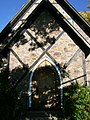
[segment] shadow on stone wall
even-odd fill
[[[27,95],[28,86],[29,80],[29,76],[30,74],[25,77],[18,85],[16,88],[17,89],[12,89],[12,91],[6,91],[8,90],[7,87],[3,89],[3,92],[1,88],[0,89],[0,119],[3,120],[9,120],[7,119],[14,120],[24,120],[26,119],[31,120],[31,118],[34,119],[40,119],[44,117],[46,118],[44,119],[58,119],[58,118],[62,120],[62,117],[69,118],[69,119],[72,118],[74,119],[74,113],[76,109],[78,106],[74,106],[77,104],[76,101],[77,99],[80,100],[76,94],[79,95],[78,93],[83,93],[82,90],[85,92],[85,94],[83,94],[80,96],[85,95],[86,99],[87,97],[86,95],[85,86],[84,86],[81,91],[79,85],[75,84],[71,84],[71,85],[64,88],[64,116],[62,116],[63,114],[59,111],[61,111],[59,107],[59,109],[55,109],[54,106],[50,108],[44,109],[43,110],[44,105],[48,102],[46,101],[47,99],[50,103],[51,102],[52,105],[51,106],[59,100],[60,99],[56,99],[57,96],[53,98],[53,95],[57,95],[58,93],[58,91],[57,90],[55,94],[54,86],[55,80],[58,80],[58,77],[56,71],[54,71],[53,67],[49,66],[45,67],[47,68],[43,67],[39,68],[35,71],[35,73],[33,77],[33,88],[37,88],[34,85],[36,84],[36,80],[37,81],[37,85],[41,85],[41,84],[46,81],[43,87],[44,88],[45,86],[45,89],[43,89],[40,87],[37,92],[37,89],[33,89],[36,90],[33,92],[36,92],[32,95],[32,99],[35,104],[35,107],[32,103],[32,105],[35,109],[28,109],[27,108],[26,104],[28,96]],[[11,75],[15,75],[10,77],[14,80],[16,81],[14,82],[12,82],[12,86],[17,81],[19,76],[24,73],[23,70],[24,72],[23,68],[17,67],[19,68],[14,68],[16,69],[12,71]],[[44,99],[43,98],[42,95],[45,95],[45,98],[44,103],[43,105],[42,100],[40,106],[39,104],[38,104],[40,100]],[[82,104],[87,107],[88,101],[87,102]],[[37,109],[35,108],[40,107],[41,107],[41,110]],[[59,83],[57,81],[57,86],[56,86],[57,88]],[[38,96],[41,98],[36,99]],[[8,86],[11,87],[11,84]],[[89,92],[87,92],[87,95],[88,95]],[[48,98],[48,97],[51,98],[48,100]],[[17,76],[16,78],[15,80],[15,76]],[[1,82],[0,80],[0,84],[1,86]],[[88,112],[87,108],[86,111]],[[43,79],[41,79],[42,76]],[[46,83],[47,83],[49,84],[47,85]],[[57,106],[56,104],[55,108]],[[53,78],[55,77],[56,79]],[[37,78],[39,79],[38,81]],[[46,80],[50,79],[47,81]],[[51,83],[52,80],[52,85]],[[54,99],[55,101],[52,100]],[[46,77],[47,75],[47,79]],[[37,77],[41,77],[39,78]],[[52,86],[52,90],[51,88]],[[52,99],[51,97],[52,95]],[[37,99],[37,101],[35,100]],[[83,102],[83,99],[82,100]]]
[[[54,33],[53,35],[54,30],[56,32],[57,30],[58,32],[60,28],[58,23],[56,21],[50,14],[46,9],[44,12],[40,14],[38,18],[36,18],[36,19],[30,27],[29,30],[29,32],[26,31],[26,32],[30,37],[30,38],[28,41],[24,34],[21,34],[20,37],[19,41],[16,43],[16,46],[19,47],[20,45],[24,45],[24,44],[28,43],[30,44],[30,48],[29,51],[32,50],[34,50],[40,47],[43,47],[47,45],[48,44],[54,44],[55,38],[58,36]],[[32,43],[29,43],[30,42]]]
[[[24,77],[22,81],[20,81],[16,88],[12,89],[12,91],[8,91],[2,94],[2,99],[1,96],[1,90],[0,93],[0,103],[2,104],[1,106],[0,113],[2,113],[0,116],[0,118],[8,120],[8,118],[12,118],[16,120],[21,120],[19,119],[25,120],[26,118],[30,120],[32,118],[33,120],[36,116],[36,118],[45,117],[45,119],[55,119],[56,118],[62,119],[63,115],[60,108],[60,95],[58,89],[59,84],[57,72],[53,66],[41,66],[43,67],[39,67],[35,70],[34,75],[32,81],[33,86],[32,89],[32,107],[31,109],[27,109],[28,107],[27,108],[28,102],[27,104],[28,99],[28,95],[27,94],[29,86],[29,80],[30,74],[28,74]],[[77,91],[78,87],[78,85],[72,85],[64,88],[64,94],[65,92],[64,101],[64,108],[65,112],[64,114],[67,119],[69,116],[73,116],[70,114],[74,114],[73,112],[75,111],[74,102],[77,100],[69,98]],[[10,83],[9,87],[12,87],[20,78],[24,73],[25,69],[18,67],[11,71],[10,76]],[[51,115],[51,118],[50,117]]]
[[[59,110],[60,108],[60,96],[58,87],[60,84],[59,80],[58,75],[54,67],[52,66],[44,66],[46,67],[41,67],[36,69],[34,73],[34,75],[32,81],[32,108],[30,109],[35,110]],[[26,109],[28,108],[27,104],[28,106],[28,94],[29,84],[29,80],[30,74],[28,73],[18,84],[15,89],[16,89],[17,93],[17,101],[15,106],[14,115],[16,116],[18,110],[20,110],[20,114],[26,114]],[[10,74],[11,87],[12,86],[13,86],[17,83],[24,73],[25,70],[22,68],[18,67],[14,69],[13,69]],[[13,88],[12,91],[13,93]]]

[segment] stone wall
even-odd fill
[[[75,44],[71,38],[64,32],[65,33],[62,33],[63,31],[59,26],[55,19],[49,14],[47,10],[45,11],[44,11],[28,29],[23,32],[23,34],[20,39],[18,43],[15,44],[12,48],[20,58],[23,62],[24,64],[28,64],[28,65],[32,70],[32,67],[34,63],[39,57],[39,56],[44,53],[42,52],[50,46],[52,45],[52,47],[47,51],[53,58],[58,63],[62,66],[66,64],[72,57],[77,50],[79,49],[77,45],[75,45]],[[83,70],[82,53],[83,52],[79,52],[78,54],[68,67],[64,70],[70,75],[70,79],[72,79],[76,78],[80,76],[84,75]],[[11,71],[17,67],[19,66],[20,68],[21,64],[15,57],[11,52],[10,54],[10,71]],[[89,70],[90,62],[90,54],[86,60],[86,65],[87,79],[89,82],[90,78],[90,68]],[[73,24],[80,33],[81,34],[85,37],[88,42],[90,40],[82,31],[76,24],[74,21],[69,18],[68,20]],[[83,77],[81,77],[79,81],[81,81],[83,84],[84,82]],[[35,41],[39,42],[42,45],[40,46],[35,43]],[[55,38],[56,40],[58,36],[59,38],[54,44],[53,45]],[[65,77],[67,78],[64,78],[64,81],[69,80],[69,78]],[[43,58],[45,54],[44,54],[42,58]],[[61,34],[60,38],[59,36]],[[66,14],[65,12],[64,14]]]
[[[79,78],[77,77],[81,78],[74,80],[76,81],[77,80],[79,83],[84,84],[84,77],[81,77],[79,76],[83,76],[85,74],[83,70],[83,62],[85,63],[86,61],[86,68],[87,80],[90,81],[90,55],[87,57],[85,61],[83,61],[83,54],[82,52],[69,36],[63,30],[59,25],[55,19],[50,15],[46,9],[45,11],[41,13],[39,17],[35,20],[31,26],[30,25],[26,31],[26,29],[21,32],[21,36],[18,42],[13,45],[12,49],[17,55],[21,60],[22,62],[21,64],[18,59],[16,57],[11,51],[10,54],[10,79],[12,83],[13,84],[21,78],[25,71],[22,64],[28,65],[29,71],[28,73],[19,84],[17,88],[19,92],[18,100],[19,98],[21,105],[21,106],[25,108],[26,104],[28,104],[27,100],[26,102],[26,98],[30,85],[30,78],[31,72],[34,72],[33,68],[35,64],[35,61],[39,62],[41,60],[46,57],[46,54],[56,65],[57,63],[60,70],[61,70],[61,74],[63,78],[63,82],[66,82],[75,78]],[[35,78],[34,82],[35,84],[39,83],[37,79],[40,75],[40,86],[38,87],[44,86],[46,83],[45,81],[47,81],[47,87],[49,88],[48,85],[54,86],[55,82],[54,73],[53,75],[54,72],[57,73],[57,72],[54,67],[54,70],[50,75],[50,71],[45,72],[45,75],[42,71],[40,74],[34,74],[33,77],[34,75],[33,79]],[[82,35],[88,42],[90,42],[90,38],[87,36],[85,34],[75,22],[55,3],[55,5],[53,2],[53,4],[67,19]],[[43,61],[36,67],[35,72],[42,68],[42,69],[48,66],[52,68],[53,65],[47,59]],[[35,93],[33,99],[37,100],[35,102],[38,106],[37,101],[39,102],[40,96],[41,95],[37,95]],[[20,26],[21,22],[20,21],[16,23],[16,24],[13,28],[13,30],[15,30]],[[49,98],[51,94],[49,89],[47,90],[49,91],[44,91],[41,96],[42,96],[47,93]],[[30,10],[20,19],[24,19],[30,14]],[[71,61],[72,56],[77,52],[75,51],[79,51],[76,57]],[[55,95],[55,89],[53,86],[53,90],[51,98],[53,96],[57,97]],[[70,60],[71,62],[66,69],[65,66]],[[71,84],[70,82],[68,83],[63,85],[64,87]],[[35,89],[33,84],[32,88],[33,87],[32,91],[37,90]],[[51,80],[52,76],[54,81],[51,82]],[[39,91],[43,91],[40,87]],[[59,87],[60,83],[59,83],[57,87]],[[48,102],[48,98],[46,96],[47,100]],[[88,85],[89,85],[89,83],[88,81]]]

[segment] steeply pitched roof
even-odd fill
[[[11,34],[11,36],[9,37],[9,41],[4,47],[2,51],[4,52],[9,45],[14,41],[14,42],[17,41],[17,38],[24,29],[28,29],[28,25],[29,27],[41,13],[41,12],[45,10],[45,9],[49,11],[52,16],[56,19],[60,26],[71,38],[80,49],[85,53],[86,57],[89,55],[90,51],[90,44],[88,44],[85,40],[78,32],[67,20],[51,3],[49,0],[33,0],[33,2],[30,2],[30,1],[26,3],[26,4],[19,12],[9,23],[5,28],[0,35],[0,40],[1,42],[6,41],[8,40],[8,34],[12,33]],[[71,16],[84,31],[87,35],[90,35],[89,32],[90,34],[90,29],[89,29],[90,27],[86,21],[80,16],[78,12],[74,10],[70,4],[63,0],[59,1],[60,0],[56,0],[59,5]],[[23,17],[23,16],[28,13],[28,15],[26,17]],[[18,24],[17,26],[19,27],[15,28],[14,28],[17,23]],[[24,18],[24,21],[21,20],[22,17],[22,19]],[[66,8],[65,6],[66,4]]]
[[[72,18],[81,28],[90,38],[90,26],[84,18],[77,12],[75,8],[71,5],[70,4],[67,0],[56,0],[59,5],[69,14]]]

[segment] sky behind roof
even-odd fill
[[[8,23],[16,14],[28,0],[1,0],[0,3],[0,33],[2,30]],[[85,11],[90,9],[87,8],[88,4],[88,0],[68,0],[74,7],[76,10],[80,12],[81,11]]]

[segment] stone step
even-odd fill
[[[24,119],[19,119],[22,120],[67,120],[65,118],[53,117],[40,117],[36,118],[38,117],[28,118],[27,117]]]
[[[61,120],[60,117],[62,116],[60,112],[61,111],[27,111],[27,118],[26,116],[25,120]]]

